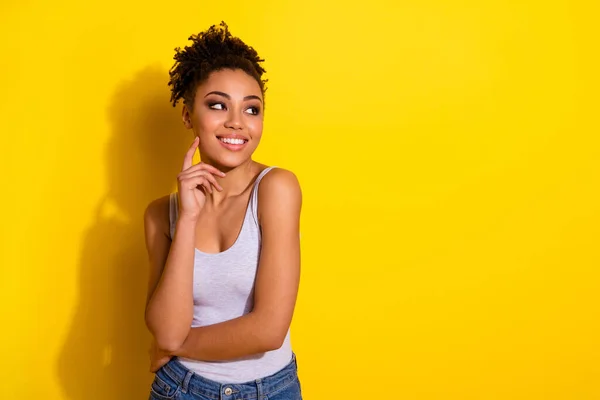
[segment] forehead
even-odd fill
[[[199,93],[207,93],[213,91],[218,91],[226,93],[234,97],[243,97],[251,95],[255,95],[262,98],[260,86],[256,80],[245,72],[238,69],[234,70],[228,69],[222,69],[224,70],[215,71],[210,74],[206,81],[201,84],[196,91]]]

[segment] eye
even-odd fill
[[[225,109],[225,105],[223,103],[213,102],[215,103],[210,103],[208,104],[209,108],[217,110],[223,110]]]
[[[257,107],[251,106],[253,107],[249,107],[246,111],[246,113],[248,113],[252,115],[258,115],[260,111],[258,107]]]

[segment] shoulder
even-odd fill
[[[260,183],[260,188],[259,195],[262,200],[263,196],[267,200],[274,197],[279,198],[280,196],[289,197],[296,197],[300,198],[302,194],[299,179],[292,171],[282,168],[274,168],[265,175]]]
[[[302,201],[302,192],[299,180],[295,173],[289,170],[282,168],[272,168],[262,179],[259,186],[260,189],[258,194],[259,200],[259,215],[266,213],[275,212],[282,207],[292,212],[298,211]]]
[[[169,229],[170,194],[152,200],[146,207],[144,214],[144,223],[146,231],[160,232],[169,235]]]

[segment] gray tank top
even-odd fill
[[[196,248],[194,260],[193,289],[194,313],[192,327],[199,327],[217,323],[239,317],[251,311],[253,307],[254,286],[261,246],[261,235],[257,217],[258,203],[258,190],[260,181],[274,166],[263,170],[256,179],[252,189],[242,226],[237,239],[231,247],[219,253],[204,253]],[[276,350],[232,360],[215,362],[200,361],[183,358],[177,359],[187,368],[201,376],[222,383],[241,383],[255,380],[274,374],[287,365],[292,358],[289,328],[282,346]],[[177,193],[170,193],[170,235],[174,237],[178,211]]]

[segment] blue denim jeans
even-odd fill
[[[298,378],[296,357],[294,353],[292,359],[288,365],[273,375],[249,382],[238,384],[224,384],[201,377],[186,368],[174,358],[157,371],[151,387],[150,400],[253,400],[302,400],[300,383]]]

